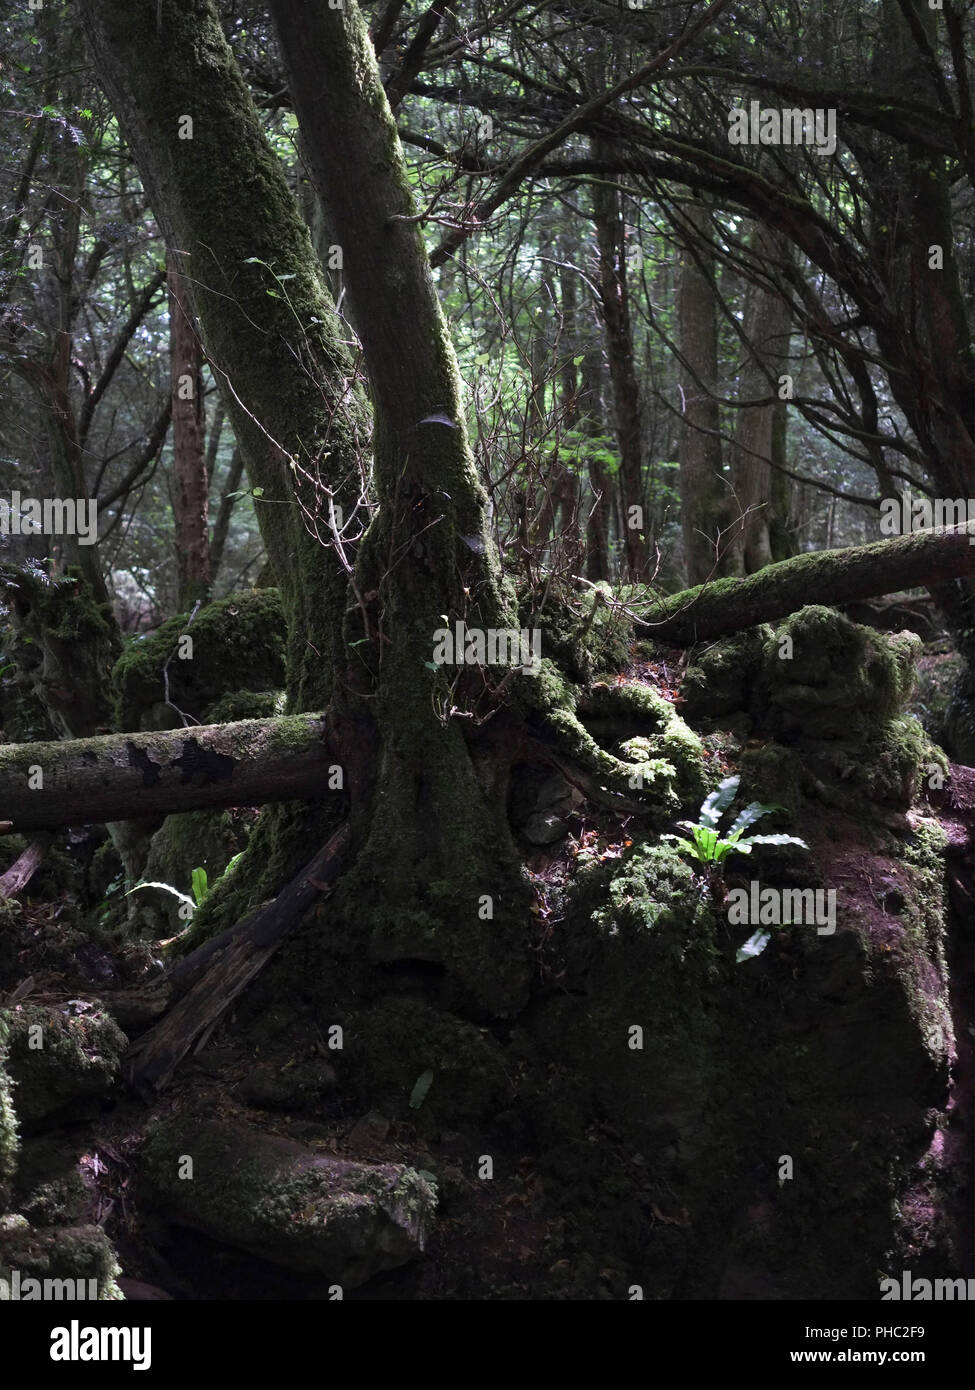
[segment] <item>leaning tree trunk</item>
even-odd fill
[[[289,628],[289,699],[292,710],[321,708],[327,702],[340,655],[341,620],[346,604],[347,574],[339,553],[330,543],[329,500],[354,527],[367,423],[352,364],[308,234],[279,161],[264,138],[254,104],[227,44],[212,0],[126,0],[83,0],[82,9],[100,73],[168,244],[182,251],[182,267],[190,282],[205,349],[244,458],[264,542],[281,587]]]
[[[501,1012],[524,1000],[528,976],[523,927],[527,896],[500,798],[490,778],[485,789],[464,737],[465,722],[493,713],[502,697],[503,673],[435,661],[438,630],[512,630],[520,626],[490,533],[486,493],[476,473],[468,440],[459,373],[425,250],[395,126],[362,16],[352,0],[340,9],[298,0],[274,0],[272,6],[309,166],[322,197],[328,225],[342,253],[350,316],[363,345],[374,405],[374,477],[381,506],[358,559],[356,585],[369,615],[368,679],[359,685],[370,701],[349,705],[358,729],[371,712],[379,731],[375,779],[352,780],[353,809],[365,841],[354,872],[372,924],[372,953],[380,959],[420,958],[441,961],[469,1004]],[[484,931],[484,898],[491,898],[491,930]],[[366,886],[380,878],[389,887],[382,895]]]

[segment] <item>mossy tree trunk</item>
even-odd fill
[[[170,251],[168,272],[173,450],[173,505],[179,585],[178,602],[179,611],[188,611],[197,603],[210,598],[211,576],[208,530],[208,481],[205,448],[205,418],[203,392],[203,354],[178,254]]]
[[[322,192],[331,232],[342,251],[350,309],[365,350],[374,407],[373,480],[379,506],[357,553],[353,538],[361,529],[366,421],[352,361],[305,226],[224,37],[212,2],[85,0],[83,10],[101,74],[168,242],[182,250],[208,357],[225,398],[251,482],[264,491],[256,507],[289,621],[289,696],[292,710],[330,707],[332,738],[348,771],[357,880],[345,894],[373,930],[373,955],[442,960],[470,1001],[502,1011],[523,998],[528,974],[523,927],[527,895],[496,786],[472,761],[457,712],[494,713],[492,682],[480,667],[435,665],[436,631],[460,621],[477,630],[517,628],[518,621],[488,529],[486,495],[477,477],[467,437],[459,377],[418,226],[395,130],[359,10],[284,4],[275,6],[308,158]],[[250,855],[253,872],[236,875],[241,895],[274,892],[300,840],[284,812],[267,817]]]
[[[122,7],[109,0],[84,0],[82,10],[102,81],[132,152],[168,245],[178,248],[192,292],[207,357],[224,399],[252,486],[260,491],[255,504],[264,542],[281,586],[289,622],[289,698],[292,711],[325,706],[339,661],[341,620],[346,604],[347,576],[338,552],[329,542],[328,504],[331,499],[353,528],[365,462],[367,422],[350,355],[306,229],[281,166],[262,133],[254,104],[224,37],[215,6],[208,0],[133,0]]]
[[[707,234],[710,226],[706,206],[699,200],[690,203],[687,212],[688,225],[679,267],[676,306],[680,355],[681,425],[679,451],[682,537],[688,581],[695,586],[712,577],[742,572],[740,547],[733,545],[733,526],[739,514],[729,480],[724,478],[718,402],[718,344],[717,303],[714,283],[715,257]]]
[[[522,923],[527,901],[501,803],[480,781],[464,735],[464,715],[493,713],[492,679],[484,669],[435,664],[436,632],[462,622],[467,630],[518,629],[519,622],[489,529],[487,495],[477,475],[468,439],[460,376],[435,287],[393,120],[366,27],[354,2],[339,9],[300,0],[274,0],[272,7],[307,157],[335,243],[340,247],[350,316],[363,345],[374,410],[374,474],[380,509],[360,551],[356,580],[370,624],[360,691],[371,698],[359,711],[349,702],[357,730],[367,710],[376,718],[379,754],[374,786],[363,786],[369,823],[357,870],[365,884],[378,875],[395,888],[396,910],[378,903],[372,916],[374,953],[383,958],[419,957],[443,960],[477,1002],[503,1010],[521,998],[526,979]],[[491,930],[484,932],[483,904],[491,899]]]

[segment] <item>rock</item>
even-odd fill
[[[564,776],[557,773],[547,779],[540,787],[536,799],[536,808],[541,811],[555,804],[565,801],[570,798],[573,788]]]
[[[27,1291],[25,1280],[59,1280],[58,1293],[48,1293],[48,1297],[68,1298],[63,1280],[82,1281],[73,1291],[74,1297],[121,1300],[123,1295],[116,1281],[120,1272],[115,1251],[102,1229],[97,1226],[87,1225],[36,1230],[21,1218],[15,1222],[0,1224],[0,1279],[5,1280],[12,1296],[15,1270],[19,1277],[17,1281],[19,1296],[25,1298]]]
[[[8,1070],[15,1084],[14,1107],[23,1133],[90,1116],[98,1112],[100,1100],[109,1093],[119,1077],[120,1060],[128,1045],[126,1036],[107,1013],[80,1000],[77,1009],[20,1004],[5,1015],[9,1034]]]
[[[143,1187],[168,1219],[284,1268],[320,1275],[344,1287],[357,1287],[381,1271],[398,1267],[421,1253],[438,1204],[435,1187],[413,1169],[395,1163],[371,1164],[338,1159],[315,1152],[299,1144],[198,1115],[184,1114],[157,1121],[144,1149]]]
[[[553,811],[537,812],[530,816],[524,827],[523,833],[531,843],[541,845],[552,844],[563,838],[568,832],[569,827],[566,821]]]
[[[327,1063],[310,1066],[279,1067],[268,1063],[261,1063],[253,1069],[241,1083],[239,1088],[241,1097],[246,1103],[264,1109],[278,1111],[303,1111],[325,1094],[335,1089],[338,1083],[334,1069]]]
[[[346,1141],[351,1148],[355,1149],[362,1148],[386,1141],[390,1128],[390,1121],[377,1111],[371,1111],[358,1120],[348,1135]]]

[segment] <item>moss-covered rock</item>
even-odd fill
[[[775,633],[770,625],[762,625],[717,641],[695,654],[686,671],[681,687],[685,716],[695,722],[714,719],[750,709],[758,679],[764,665],[766,648]]]
[[[707,776],[704,749],[700,739],[671,704],[650,685],[632,681],[620,684],[596,683],[580,703],[579,713],[586,727],[602,740],[617,738],[620,756],[629,762],[667,768],[663,778],[672,784],[680,805],[700,800],[705,791]]]
[[[248,719],[270,718],[283,713],[284,707],[284,692],[266,691],[257,691],[246,689],[227,694],[218,699],[205,710],[204,722],[216,724]]]
[[[154,1203],[172,1220],[286,1268],[320,1274],[346,1287],[357,1287],[378,1272],[397,1267],[422,1252],[436,1209],[436,1189],[414,1170],[395,1163],[366,1164],[317,1153],[295,1143],[197,1115],[167,1116],[153,1126],[143,1153],[142,1183]]]
[[[91,1225],[38,1229],[32,1228],[22,1217],[0,1225],[0,1277],[11,1291],[16,1287],[21,1298],[42,1296],[43,1283],[36,1291],[26,1284],[27,1280],[60,1281],[47,1287],[46,1298],[61,1299],[70,1296],[64,1280],[76,1281],[73,1290],[74,1297],[120,1300],[124,1297],[116,1281],[121,1272],[115,1251],[101,1227]]]
[[[263,589],[228,597],[202,608],[188,627],[189,614],[174,617],[151,634],[131,639],[112,671],[118,727],[131,730],[157,726],[159,717],[167,721],[158,727],[178,727],[178,713],[165,705],[164,667],[168,670],[169,699],[180,711],[203,723],[208,710],[224,697],[240,690],[272,692],[283,688],[285,648],[284,616],[277,590]],[[180,658],[180,638],[192,639],[192,657]]]
[[[911,632],[889,635],[853,623],[834,610],[812,604],[782,622],[765,644],[759,698],[763,705],[762,728],[787,741],[794,737],[849,740],[874,735],[902,709],[913,687],[915,659],[922,647],[921,639]]]
[[[106,1012],[79,1002],[62,1008],[23,1004],[5,1012],[9,1036],[9,1070],[17,1085],[17,1112],[25,1133],[69,1119],[81,1118],[97,1112],[99,1099],[107,1095],[118,1078],[121,1058],[128,1044],[125,1036]]]

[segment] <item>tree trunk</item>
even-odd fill
[[[326,220],[342,252],[350,317],[363,345],[374,409],[374,476],[381,506],[357,560],[356,590],[369,595],[370,631],[368,700],[346,705],[360,744],[363,724],[378,723],[378,763],[358,774],[353,749],[349,756],[354,825],[365,841],[352,873],[360,906],[374,900],[372,952],[381,959],[424,958],[442,962],[470,1004],[503,1012],[523,1001],[529,976],[522,921],[528,899],[502,802],[482,786],[456,714],[477,718],[495,709],[492,678],[483,668],[436,664],[437,632],[463,622],[467,631],[513,630],[520,624],[489,530],[487,496],[477,476],[467,436],[459,373],[422,239],[395,125],[361,13],[351,0],[341,10],[297,0],[272,0],[274,16],[309,167],[322,197]],[[489,882],[493,883],[491,933],[484,933],[477,915]],[[376,881],[391,885],[397,906],[391,914],[388,893],[376,895]]]
[[[682,360],[679,379],[682,402],[682,423],[679,452],[682,532],[687,576],[692,586],[714,577],[742,571],[730,528],[738,514],[730,488],[730,480],[723,480],[718,397],[718,336],[714,285],[715,259],[710,243],[708,217],[701,202],[693,202],[688,209],[688,219],[701,234],[699,238],[688,233],[680,263],[677,290],[678,341]]]
[[[187,612],[199,601],[206,601],[210,596],[211,580],[208,538],[208,483],[205,447],[205,424],[202,371],[203,362],[202,349],[177,253],[170,252],[168,276],[169,297],[174,490],[173,505],[178,571],[178,611]]]
[[[353,367],[309,237],[280,164],[263,135],[254,104],[223,35],[212,0],[131,0],[123,7],[110,0],[83,0],[82,10],[100,73],[168,244],[181,251],[211,369],[219,384],[252,487],[263,489],[255,506],[266,549],[281,586],[289,627],[288,693],[291,710],[325,708],[341,661],[340,632],[346,607],[347,569],[331,540],[329,502],[335,502],[352,528],[360,496],[367,423]]]
[[[626,235],[621,198],[618,189],[601,180],[593,184],[592,202],[599,257],[600,304],[605,333],[610,380],[612,385],[619,458],[626,577],[632,581],[646,578],[649,550],[646,528],[646,501],[643,476],[643,430],[639,383],[635,367],[632,325],[630,317]],[[593,140],[593,157],[599,159],[605,150],[604,142]]]
[[[962,576],[975,576],[975,523],[958,529],[941,528],[862,546],[805,554],[765,567],[761,572],[743,579],[727,578],[670,595],[640,610],[652,639],[686,646],[765,622],[773,622],[810,603],[836,605],[920,586],[930,586]]]
[[[744,310],[744,361],[739,372],[738,391],[739,410],[735,434],[734,487],[743,515],[741,530],[736,540],[746,575],[758,571],[773,560],[772,533],[777,528],[772,516],[774,463],[784,461],[774,459],[777,407],[783,404],[777,398],[779,376],[786,370],[791,322],[786,300],[754,280],[748,284]],[[783,239],[759,226],[754,229],[751,245],[754,253],[761,258],[763,265],[773,264],[785,254]],[[744,402],[776,397],[767,404],[748,406]]]
[[[0,804],[14,834],[67,826],[155,816],[210,807],[250,806],[296,798],[336,798],[344,786],[341,770],[325,742],[324,719],[314,715],[299,715],[276,719],[252,720],[154,733],[126,733],[43,744],[7,745],[0,748]]]

